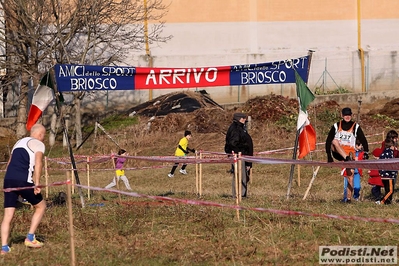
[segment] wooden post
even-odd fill
[[[238,155],[234,154],[234,174],[235,192],[235,197],[236,205],[239,206],[238,188],[238,173],[237,156]],[[237,208],[236,213],[238,222],[240,219],[239,211]]]
[[[45,198],[48,199],[48,193],[49,195],[48,186],[48,165],[47,156],[45,156],[44,164],[45,172],[45,186],[46,184],[45,191]]]
[[[199,196],[202,196],[202,163],[200,163],[199,168]],[[200,159],[202,159],[202,152],[200,152]]]
[[[297,180],[298,184],[298,186],[299,188],[301,184],[300,179],[300,171],[301,165],[298,165],[298,182]]]
[[[76,265],[75,250],[75,241],[73,223],[73,219],[72,204],[71,185],[71,180],[68,179],[69,181],[67,185],[67,199],[68,209],[69,223],[69,227],[70,239],[71,265],[74,266]],[[67,177],[69,173],[67,170]]]
[[[75,193],[74,189],[75,185],[74,187],[75,182],[75,178],[74,171],[72,168],[71,173],[72,179],[71,177],[72,183],[72,191],[71,189],[73,195]]]
[[[95,122],[94,127],[94,133],[93,144],[91,148],[91,151],[93,151],[93,150],[96,145],[95,146],[97,139],[97,135],[98,129],[97,122]]]
[[[238,157],[240,160],[238,162],[238,186],[236,190],[237,192],[238,190],[238,194],[239,202],[243,201],[242,200],[242,174],[243,168],[242,170],[243,165],[243,161],[240,159],[242,159],[241,152],[239,152]]]
[[[88,193],[88,197],[89,201],[91,197],[90,194],[90,187],[89,189],[90,185],[90,168],[89,164],[90,162],[90,158],[91,157],[87,156],[87,162],[86,166],[87,170],[87,179]]]
[[[295,164],[292,164],[290,170],[289,183],[288,181],[287,192],[286,199],[289,199],[293,178],[295,166]],[[297,130],[296,135],[294,146],[294,149],[292,159],[295,160],[297,159],[298,144],[299,138],[299,130]]]
[[[312,178],[310,182],[303,198],[303,200],[305,200],[311,188],[313,183],[320,168],[320,166],[317,166],[316,170],[313,173],[313,174]]]
[[[196,194],[199,195],[199,183],[198,185],[199,177],[199,165],[197,162],[195,166],[196,168],[196,182],[195,180],[196,184]],[[198,155],[197,150],[195,153],[195,157],[197,160],[199,156]],[[201,151],[200,152],[201,154]]]

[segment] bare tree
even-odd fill
[[[37,84],[42,74],[57,63],[107,65],[118,65],[124,63],[124,59],[129,52],[143,50],[149,44],[168,41],[172,36],[161,36],[164,25],[161,19],[167,11],[167,7],[159,0],[18,0],[0,0],[3,14],[5,19],[2,23],[6,33],[0,36],[0,46],[4,45],[8,55],[0,60],[0,69],[7,69],[6,81],[10,83],[20,80],[21,85],[18,112],[17,136],[23,136],[26,132],[25,125],[26,121],[28,89],[36,87],[28,84]],[[76,144],[80,144],[82,139],[81,124],[80,102],[85,96],[86,92],[73,93],[73,104],[75,108],[75,120]],[[147,21],[151,22],[151,29],[146,30],[145,25]]]

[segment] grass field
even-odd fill
[[[129,160],[126,167],[155,167],[150,169],[125,171],[134,192],[142,195],[179,199],[183,202],[120,195],[104,191],[93,191],[88,199],[87,189],[83,189],[86,208],[82,208],[76,186],[72,199],[74,238],[76,265],[319,265],[319,245],[366,245],[370,246],[397,245],[399,224],[327,218],[321,215],[353,216],[368,218],[397,219],[399,204],[395,203],[389,206],[378,206],[369,198],[370,187],[367,183],[367,173],[362,180],[363,201],[350,204],[342,204],[343,180],[339,173],[340,168],[321,168],[307,198],[302,200],[312,176],[312,167],[300,167],[300,180],[296,166],[289,200],[286,196],[290,165],[254,165],[253,176],[249,189],[249,197],[241,201],[240,206],[262,210],[241,210],[237,220],[237,211],[233,208],[236,202],[231,196],[231,175],[227,173],[231,165],[225,164],[203,164],[202,197],[196,195],[195,174],[195,165],[188,165],[188,175],[175,174],[174,178],[167,177],[171,164]],[[31,218],[32,211],[25,207],[18,209],[13,222],[11,237],[12,252],[0,258],[0,265],[71,265],[68,207],[52,204],[52,199],[61,191],[66,192],[66,186],[49,187],[49,208],[36,233],[38,238],[45,242],[45,247],[37,250],[29,250],[23,244]],[[178,134],[165,132],[139,137],[131,127],[124,139],[118,139],[123,143],[129,143],[128,150],[132,156],[136,150],[138,155],[150,156],[157,155],[172,155]],[[294,135],[276,136],[276,130],[270,128],[262,132],[253,132],[255,151],[261,151],[292,146]],[[104,163],[90,165],[90,186],[102,188],[111,181],[113,174],[111,160]],[[194,134],[192,146],[210,151],[223,151],[223,136],[215,134]],[[101,136],[78,152],[82,155],[107,154],[116,149],[106,136]],[[63,167],[52,162],[49,166],[49,183],[66,180],[66,172],[55,169]],[[68,158],[67,149],[49,149],[48,157]],[[86,163],[78,163],[81,185],[87,185]],[[292,150],[285,153],[269,155],[274,158],[292,158]],[[284,215],[274,210],[303,212],[310,215]],[[314,153],[312,160],[325,161],[325,152]],[[227,205],[223,207],[200,205],[197,200]],[[381,135],[369,140],[381,143]],[[375,128],[372,133],[382,132],[385,128]],[[126,192],[122,182],[120,182],[121,190]],[[114,136],[118,130],[110,131]]]

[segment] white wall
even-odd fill
[[[164,31],[164,35],[173,35],[172,40],[165,44],[155,44],[150,47],[154,67],[182,67],[221,66],[237,64],[256,63],[299,57],[307,54],[309,49],[314,51],[309,76],[308,86],[313,91],[317,87],[323,91],[332,91],[341,87],[353,92],[362,92],[360,62],[358,47],[357,20],[324,20],[320,21],[237,22],[177,23],[167,23]],[[361,45],[365,52],[366,82],[366,91],[395,90],[399,88],[399,68],[397,56],[399,49],[399,19],[361,20]],[[252,97],[272,93],[292,97],[296,96],[294,84],[268,85],[245,87],[227,87],[205,88],[214,100],[221,104],[233,102],[243,102]],[[145,91],[124,91],[109,93],[107,97],[101,95],[86,101],[89,108],[107,99],[109,109],[119,99],[123,99],[123,103],[118,106],[122,109],[141,103],[150,99],[149,93]],[[124,63],[133,66],[147,66],[148,63],[142,53],[132,53]],[[152,98],[177,90],[152,90]]]

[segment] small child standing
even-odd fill
[[[371,194],[372,194],[377,204],[379,204],[378,202],[380,201],[381,197],[381,188],[384,187],[381,177],[378,170],[372,169],[373,170],[369,170],[369,177],[368,184],[372,186],[371,190]]]
[[[184,133],[184,137],[181,139],[180,140],[177,147],[175,151],[175,156],[180,157],[180,158],[186,156],[189,152],[190,151],[194,153],[195,153],[195,149],[192,149],[188,148],[188,145],[189,141],[191,138],[192,137],[191,132],[186,130]],[[177,161],[173,166],[168,176],[170,178],[174,177],[174,173],[179,164]],[[186,168],[187,164],[183,164],[179,172],[182,174],[186,175],[187,173]]]
[[[356,168],[352,170],[354,170],[353,179],[353,196],[354,200],[358,201],[360,199],[361,181],[361,177],[363,176],[362,169]],[[349,184],[348,179],[348,175],[352,174],[351,173],[347,173],[346,169],[343,170],[344,180],[344,196],[342,202],[346,202],[346,203],[350,202],[350,198],[347,195],[352,193],[348,193],[348,189],[352,189],[347,185]],[[355,149],[355,161],[363,160],[363,157],[364,153],[362,145],[360,141],[356,140]]]
[[[128,154],[125,149],[121,149],[118,151],[118,155],[121,157],[114,158],[115,162],[115,170],[116,168],[115,175],[117,175],[113,178],[112,182],[105,187],[107,189],[115,187],[120,178],[124,183],[125,185],[128,190],[132,190],[131,188],[128,180],[123,169],[123,166],[126,160],[126,158],[120,156],[128,156]]]
[[[372,169],[368,171],[369,175],[368,184],[372,186],[371,191],[372,196],[373,196],[376,203],[378,204],[381,202],[379,202],[381,198],[381,188],[385,186],[383,184],[381,178],[379,171],[380,170]],[[372,153],[375,158],[375,159],[379,159],[380,156],[383,150],[379,148],[375,148]]]
[[[397,170],[379,170],[380,175],[383,183],[384,185],[385,194],[378,204],[391,204],[392,202],[392,198],[394,191],[394,187],[398,172]],[[379,158],[380,159],[390,159],[394,158],[395,142],[391,139],[386,139],[385,142],[385,148]]]

